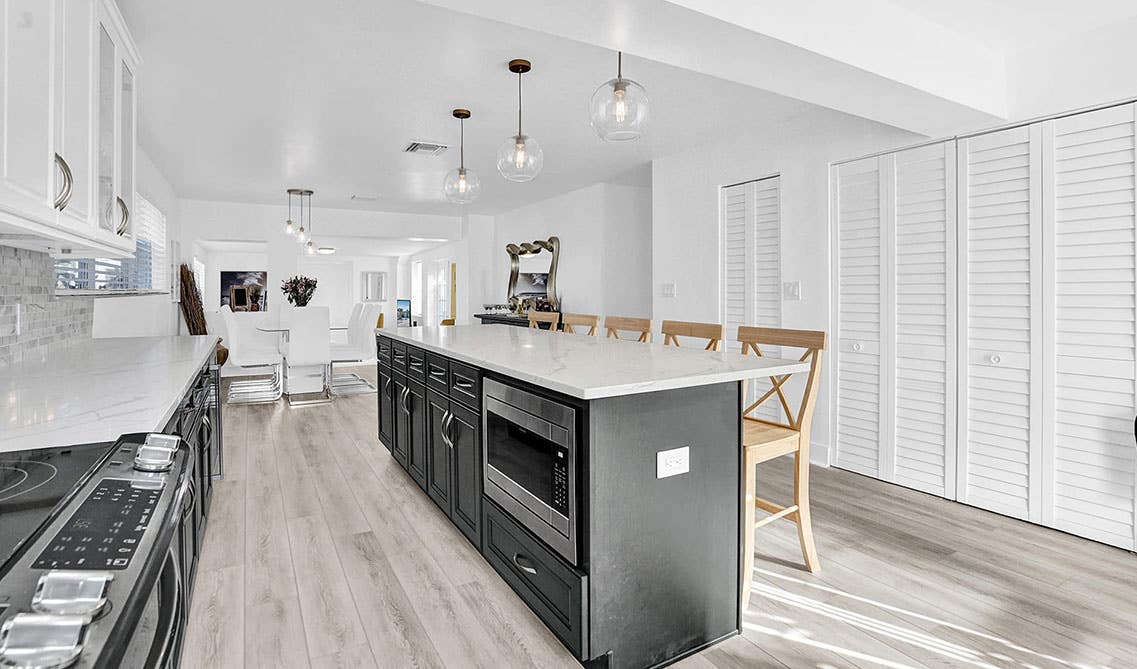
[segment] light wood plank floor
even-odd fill
[[[375,395],[340,398],[332,405],[291,409],[283,405],[225,406],[226,478],[217,484],[185,644],[183,667],[575,667],[569,655],[376,441]],[[783,521],[759,530],[753,591],[742,634],[676,665],[685,669],[974,667],[1082,669],[1137,666],[1137,559],[1132,554],[834,469],[814,469],[812,491],[815,531],[823,571],[811,575],[802,568],[793,524]],[[791,491],[789,462],[770,462],[759,471],[764,496],[787,498]]]

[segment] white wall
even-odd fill
[[[511,266],[504,248],[509,243],[530,242],[556,235],[561,241],[561,251],[556,282],[564,311],[612,315],[645,317],[650,315],[651,240],[652,224],[651,187],[596,184],[496,216],[494,241],[490,258],[491,291],[485,301],[505,302]]]
[[[830,320],[829,205],[828,163],[919,141],[919,136],[858,118],[830,112],[818,112],[774,128],[755,128],[752,132],[695,150],[660,159],[653,163],[652,232],[653,318],[721,322],[720,305],[719,187],[765,176],[781,174],[782,281],[801,281],[802,301],[783,303],[782,327],[832,331]],[[814,419],[812,438],[814,445],[829,444],[828,396],[831,385],[826,365]],[[676,284],[675,298],[661,297],[661,286],[666,283]],[[814,451],[825,462],[824,447]]]

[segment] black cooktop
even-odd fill
[[[114,443],[96,443],[82,445],[0,453],[0,574],[4,564],[15,554],[26,539],[33,535],[50,515],[57,504],[80,482],[107,451],[113,447]]]

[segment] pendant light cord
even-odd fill
[[[464,119],[460,119],[460,167],[464,170]]]
[[[522,136],[522,73],[518,71],[518,136]]]
[[[622,51],[618,51],[618,73],[617,80],[622,80]]]

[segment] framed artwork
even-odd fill
[[[220,307],[230,306],[233,311],[266,311],[268,306],[267,271],[220,271]]]

